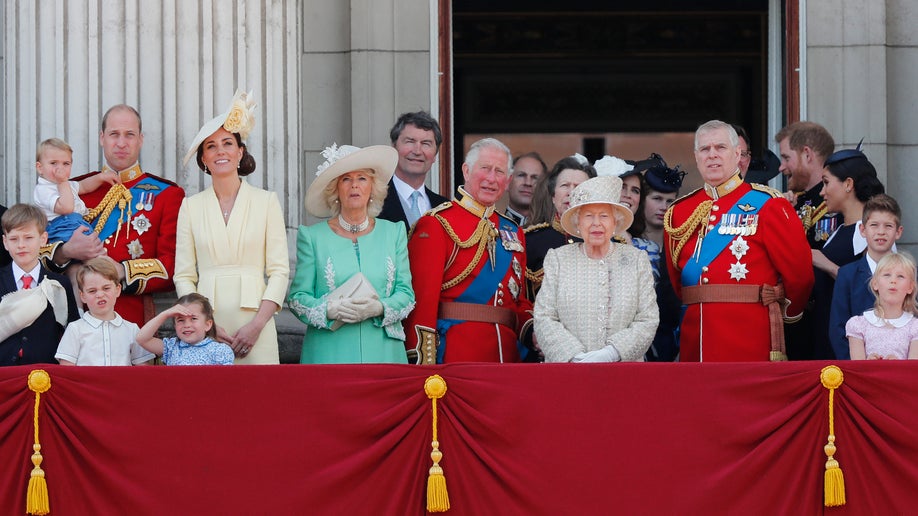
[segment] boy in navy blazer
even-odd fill
[[[895,242],[902,236],[901,211],[896,200],[885,194],[880,194],[870,198],[866,203],[863,210],[862,223],[858,229],[867,242],[867,251],[862,258],[839,269],[833,293],[830,317],[829,335],[831,344],[838,359],[850,359],[849,345],[844,326],[850,318],[873,308],[876,300],[869,284],[877,264],[881,258],[894,251]]]
[[[40,247],[47,243],[46,217],[38,207],[27,204],[16,204],[8,209],[0,218],[3,232],[3,243],[13,262],[0,268],[0,296],[23,289],[36,289],[44,281],[54,280],[60,283],[63,292],[56,288],[61,300],[66,299],[67,323],[80,318],[69,278],[46,270],[39,260]],[[42,363],[57,363],[54,356],[65,326],[56,319],[51,302],[47,302],[43,312],[31,323],[0,342],[0,366]],[[15,325],[11,321],[16,308],[7,306],[0,317],[5,317],[4,324]]]

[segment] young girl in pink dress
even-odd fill
[[[846,323],[846,334],[848,338],[851,359],[918,359],[918,319],[914,318],[918,310],[916,303],[916,263],[913,257],[906,252],[888,254],[879,261],[870,283],[870,287],[877,299],[873,310],[866,311],[863,315],[853,317]]]

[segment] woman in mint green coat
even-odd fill
[[[306,210],[318,217],[330,217],[327,221],[299,227],[297,243],[297,264],[289,295],[289,307],[308,326],[301,352],[301,363],[407,363],[402,321],[413,308],[415,303],[407,252],[407,238],[404,225],[376,218],[381,209],[398,157],[394,148],[387,146],[356,147],[332,145],[321,153],[327,160],[318,167],[317,174],[306,195]]]

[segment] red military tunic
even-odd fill
[[[185,196],[184,190],[173,182],[144,172],[136,164],[131,168],[121,172],[123,184],[131,193],[131,200],[122,207],[116,204],[107,218],[108,222],[100,234],[109,257],[125,266],[126,274],[126,285],[116,304],[116,311],[125,319],[140,325],[146,322],[144,308],[145,300],[152,312],[152,293],[174,291],[173,279],[178,211]],[[95,191],[80,196],[91,210],[99,205],[110,189],[100,188]],[[77,179],[89,177],[100,172],[93,172]],[[98,215],[91,223],[95,227],[99,219]]]
[[[469,361],[496,362],[519,362],[518,338],[530,332],[532,303],[526,297],[525,274],[526,259],[523,233],[515,223],[494,211],[493,207],[482,206],[460,189],[462,199],[441,205],[419,219],[412,231],[408,246],[416,306],[406,320],[406,348],[424,354],[422,347],[425,338],[438,340],[441,347],[439,360],[446,363]],[[511,325],[441,317],[441,303],[476,303],[487,312],[515,315],[515,324]],[[491,273],[492,261],[488,241],[493,242],[495,271]]]
[[[773,285],[783,283],[786,301],[783,316],[790,321],[798,319],[806,304],[813,283],[812,258],[803,227],[793,207],[776,191],[766,187],[750,186],[736,175],[717,188],[706,186],[676,201],[666,214],[664,244],[667,255],[666,262],[675,291],[685,301],[683,288],[690,285]],[[760,303],[736,302],[702,302],[688,305],[682,322],[680,337],[680,361],[768,361],[771,349],[771,328],[768,307]],[[687,266],[698,271],[697,277],[690,273],[683,275]],[[717,239],[727,244],[718,252]],[[708,234],[699,242],[699,235],[703,232]]]

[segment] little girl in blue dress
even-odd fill
[[[137,343],[147,350],[161,356],[165,365],[232,365],[234,361],[234,352],[228,345],[214,340],[216,330],[214,323],[212,306],[206,297],[196,293],[191,293],[178,299],[177,304],[154,317],[142,327],[136,337]],[[170,317],[174,317],[176,337],[161,339],[155,337],[156,330]]]

